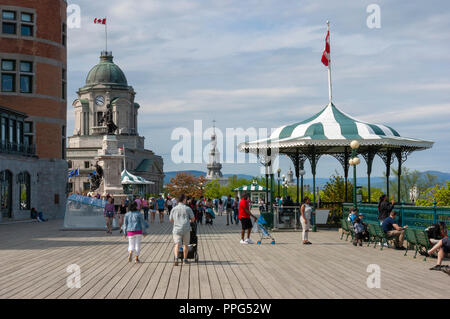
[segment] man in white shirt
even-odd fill
[[[196,220],[193,212],[191,208],[186,205],[186,197],[183,193],[179,197],[177,206],[173,208],[169,217],[170,222],[174,222],[173,229],[174,248],[175,260],[175,266],[178,266],[178,254],[180,245],[183,245],[183,256],[184,254],[183,264],[188,264],[187,258],[188,252],[188,246],[190,239],[190,223],[192,223]]]

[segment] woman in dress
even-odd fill
[[[306,196],[300,210],[301,215],[300,222],[301,220],[302,230],[302,236],[303,244],[313,244],[308,240],[308,236],[310,225],[310,220],[312,212],[311,200],[307,197]]]

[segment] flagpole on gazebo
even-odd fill
[[[123,149],[123,153],[124,157],[123,160],[124,166],[124,170],[126,170],[126,157],[124,143],[122,147]]]
[[[106,22],[105,23],[105,40],[106,52],[108,52],[108,48],[107,33],[107,17],[105,17]]]
[[[328,68],[328,75],[329,93],[329,102],[331,105],[332,101],[332,91],[331,72],[331,52],[328,52],[328,61],[329,59]],[[327,19],[327,23],[328,39],[328,45],[330,48],[330,23]]]

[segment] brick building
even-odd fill
[[[30,208],[35,208],[51,218],[62,216],[65,208],[65,197],[67,178],[67,164],[65,160],[66,113],[66,80],[67,60],[66,35],[67,31],[66,20],[67,2],[62,0],[1,0],[0,5],[0,142],[0,221],[30,218]]]

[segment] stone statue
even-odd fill
[[[96,190],[100,187],[101,181],[103,177],[103,170],[101,166],[97,162],[95,166],[95,168],[96,174],[92,173],[89,173],[90,181],[90,191],[92,192]]]
[[[113,135],[117,129],[118,128],[113,121],[113,116],[111,106],[109,103],[107,106],[107,111],[103,116],[101,120],[101,122],[102,124],[107,126],[108,128],[108,135]]]

